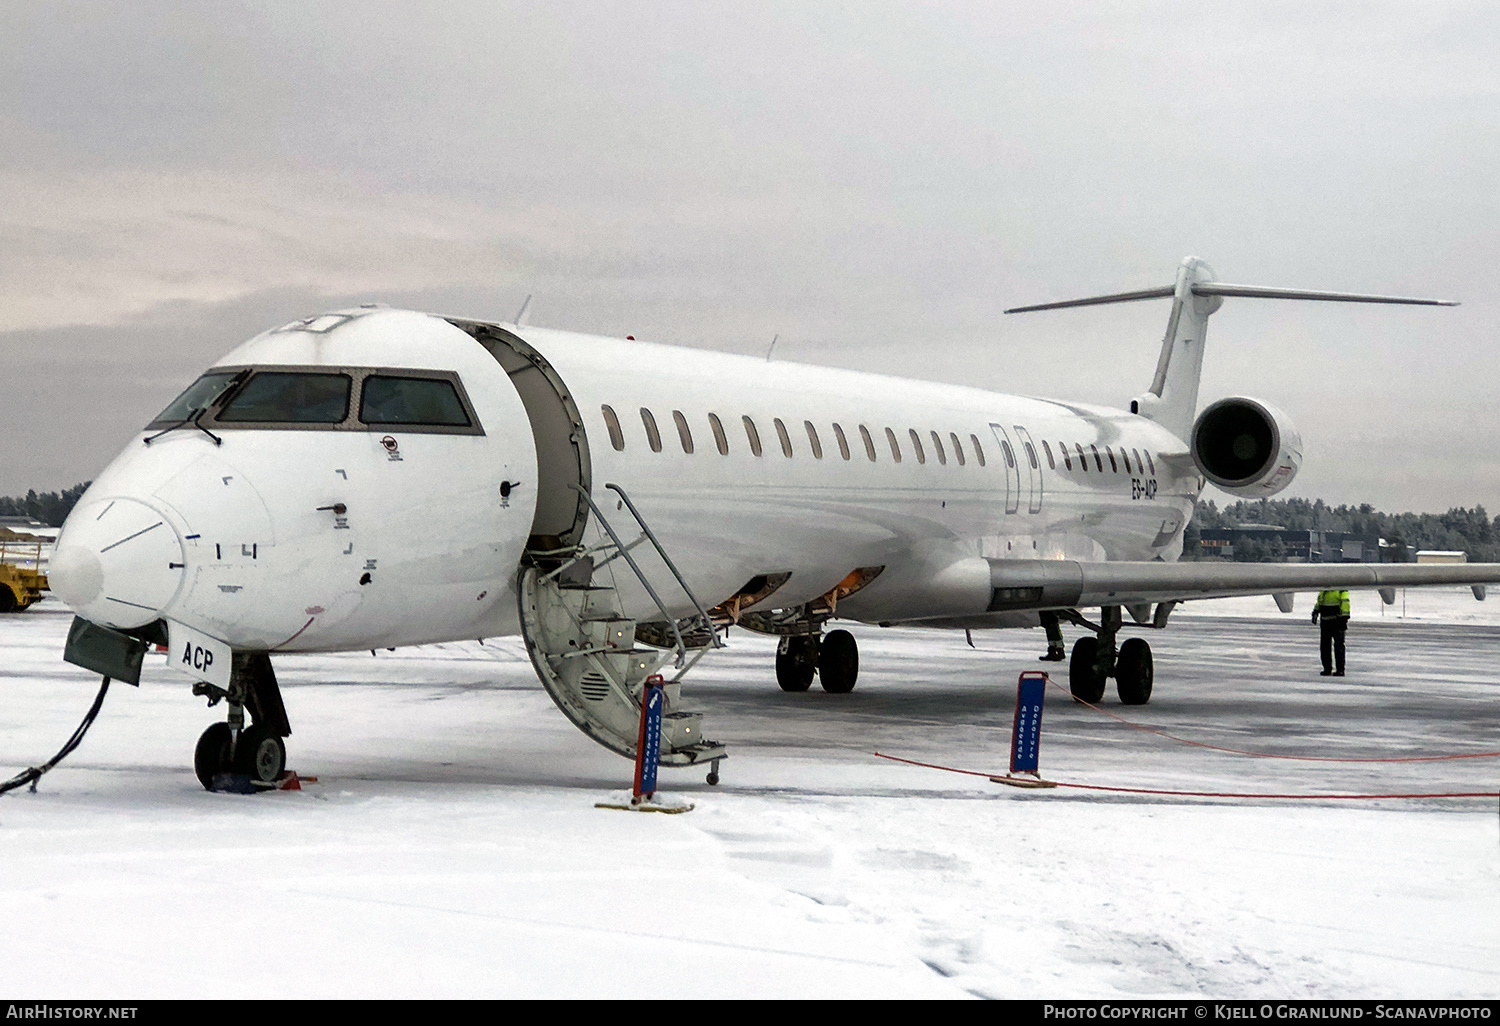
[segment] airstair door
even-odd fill
[[[1006,483],[1006,514],[1014,514],[1018,512],[1021,486],[1019,466],[1016,452],[1005,429],[997,423],[991,422],[990,426],[1001,451],[1003,460]]]
[[[1019,461],[1024,453],[1024,465],[1022,470],[1027,479],[1028,512],[1032,514],[1040,513],[1043,495],[1043,485],[1039,454],[1035,445],[1026,429],[1019,425],[1014,425],[1014,432],[1020,443],[1020,450],[1016,454]]]

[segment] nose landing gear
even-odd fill
[[[228,707],[227,721],[211,724],[198,739],[194,755],[194,773],[205,789],[214,790],[216,779],[226,774],[247,777],[252,787],[274,785],[284,773],[286,758],[284,739],[291,730],[268,654],[235,652],[229,688],[225,689],[206,682],[195,683],[192,693],[208,698],[210,707],[224,700]],[[247,727],[244,720],[247,708],[253,722]]]

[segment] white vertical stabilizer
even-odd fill
[[[1173,303],[1154,378],[1147,392],[1136,398],[1132,409],[1141,415],[1157,422],[1181,439],[1188,438],[1196,412],[1208,318],[1223,305],[1222,296],[1194,294],[1193,286],[1214,281],[1214,270],[1198,257],[1186,257],[1179,266],[1173,291]]]

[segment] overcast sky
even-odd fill
[[[1500,7],[1492,3],[782,3],[611,3],[103,2],[0,3],[0,495],[62,488],[95,475],[127,440],[208,364],[255,331],[327,308],[368,301],[508,320],[532,293],[531,323],[760,355],[778,334],[775,356],[1122,406],[1149,383],[1169,309],[1166,301],[1004,317],[1005,306],[1168,284],[1182,256],[1201,255],[1229,282],[1459,298],[1457,310],[1229,300],[1211,322],[1202,400],[1247,393],[1283,407],[1305,435],[1305,468],[1287,494],[1418,511],[1481,503],[1500,513],[1500,354],[1495,328],[1500,301]]]

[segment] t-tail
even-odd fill
[[[1457,306],[1455,301],[1260,287],[1217,282],[1212,268],[1200,258],[1186,257],[1179,266],[1175,284],[1157,288],[1007,309],[1006,314],[1171,297],[1173,302],[1155,374],[1149,390],[1132,401],[1131,410],[1159,423],[1182,439],[1188,439],[1195,418],[1208,317],[1220,308],[1224,297],[1238,297],[1443,306]]]

